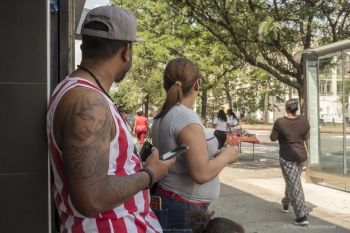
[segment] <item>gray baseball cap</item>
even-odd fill
[[[81,30],[81,35],[87,35],[105,38],[113,40],[133,41],[140,42],[145,42],[145,40],[140,38],[136,38],[137,24],[135,15],[128,11],[124,9],[114,6],[102,6],[93,9],[88,12],[82,25]],[[108,32],[104,31],[97,30],[85,28],[84,27],[86,23],[97,21],[105,24],[109,28]]]

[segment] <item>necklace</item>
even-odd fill
[[[117,111],[123,120],[126,126],[127,126],[126,120],[125,120],[123,116],[119,110],[116,106],[115,102],[114,101],[111,97],[105,90],[102,86],[99,80],[95,75],[93,72],[92,72],[87,68],[81,65],[77,65],[78,68],[82,69],[90,74],[94,79],[99,87],[108,98],[112,101],[115,106],[117,110]],[[134,153],[137,154],[138,154],[137,149],[135,144],[134,146]],[[132,130],[131,128],[127,130],[129,130],[130,134],[132,134]],[[141,159],[140,156],[139,159]]]
[[[90,74],[94,79],[99,87],[108,98],[112,101],[115,106],[116,106],[116,105],[114,101],[111,97],[105,90],[101,84],[99,80],[93,72],[92,72],[87,68],[83,66],[79,65],[76,66],[81,69],[82,69]],[[121,113],[117,107],[116,107],[117,111],[125,123],[126,125],[126,121]]]
[[[93,73],[87,68],[81,65],[77,65],[77,67],[84,70],[90,74],[94,79],[99,87],[108,98],[112,101],[115,106],[116,106],[115,102],[114,101],[111,97],[105,90],[101,84],[99,80],[95,75],[94,73]],[[120,114],[119,110],[118,111]]]

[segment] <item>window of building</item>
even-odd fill
[[[326,92],[328,93],[332,93],[332,91],[331,87],[332,81],[327,81],[326,84]]]
[[[342,81],[337,81],[337,93],[341,93],[342,91]]]
[[[322,93],[333,93],[332,86],[332,81],[330,80],[321,80],[319,86],[319,92]],[[340,91],[342,87],[340,85]]]
[[[321,93],[325,93],[325,81],[323,80],[320,81],[320,85],[319,92]]]

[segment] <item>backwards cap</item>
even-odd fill
[[[84,21],[81,28],[81,34],[105,38],[113,40],[133,41],[140,42],[145,42],[145,40],[140,38],[136,38],[137,24],[136,17],[130,12],[124,9],[114,6],[103,6],[92,9],[88,12]],[[100,22],[104,24],[109,28],[108,32],[104,31],[96,30],[92,29],[84,28],[87,23],[95,21]]]

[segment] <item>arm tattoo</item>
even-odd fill
[[[92,194],[95,201],[99,201],[109,194],[113,194],[118,200],[125,200],[129,199],[131,195],[137,193],[137,184],[144,184],[146,181],[146,176],[127,176],[122,179],[115,177],[108,179],[109,158],[110,148],[110,136],[112,121],[111,114],[107,102],[99,93],[79,98],[69,107],[68,113],[65,118],[64,125],[66,134],[64,137],[63,155],[66,177],[75,183],[84,185]]]
[[[75,102],[69,109],[66,119],[65,125],[67,133],[64,138],[65,169],[67,177],[73,179],[77,183],[85,183],[90,186],[92,186],[99,181],[102,176],[107,174],[108,168],[109,156],[111,121],[111,114],[107,102],[99,93],[79,98]]]

